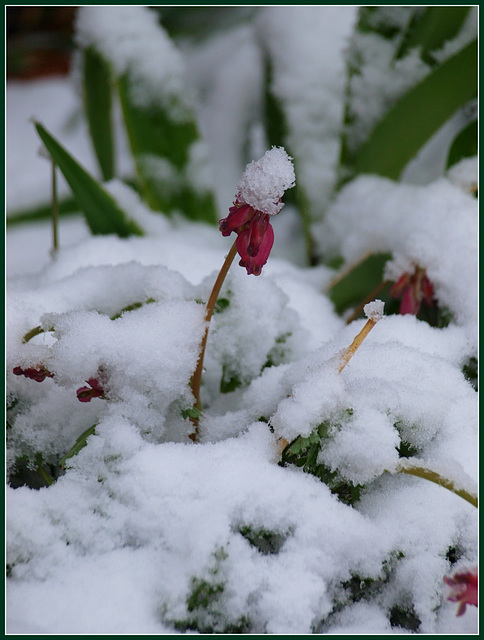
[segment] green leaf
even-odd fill
[[[121,237],[127,237],[133,235],[143,235],[143,231],[134,221],[129,219],[119,207],[112,196],[93,178],[41,124],[34,122],[37,132],[54,161],[58,165],[70,187],[79,207],[83,212],[87,222],[93,234],[110,234],[114,233]]]
[[[459,108],[477,95],[477,40],[473,41],[428,74],[424,79],[405,94],[401,98],[379,122],[368,139],[349,160],[349,171],[354,174],[373,173],[397,180],[406,165],[429,139]]]
[[[114,143],[111,110],[112,103],[111,76],[109,66],[100,54],[92,47],[87,47],[83,52],[83,73],[84,105],[89,129],[93,145],[104,181],[111,180],[115,174]]]
[[[340,313],[351,307],[362,303],[383,281],[384,268],[386,264],[392,257],[392,253],[379,253],[370,255],[354,266],[342,277],[335,282],[329,291],[329,296],[333,303],[337,312]]]
[[[28,224],[34,221],[46,219],[51,219],[52,215],[52,204],[47,204],[34,207],[29,209],[21,210],[17,210],[13,212],[8,212],[6,221],[7,227],[22,224]],[[60,216],[62,216],[79,213],[79,208],[76,201],[71,197],[62,199],[58,203],[58,212]]]
[[[182,100],[176,96],[171,96],[169,106],[154,103],[140,104],[135,95],[136,78],[127,73],[118,80],[119,94],[127,133],[138,176],[143,197],[151,208],[169,214],[177,210],[190,219],[215,223],[217,218],[213,192],[204,185],[196,186],[197,177],[204,169],[197,165],[197,156],[202,144],[194,117]],[[180,111],[184,116],[175,119],[171,114]],[[204,164],[204,159],[200,159],[200,163]]]
[[[238,374],[231,371],[228,365],[224,363],[223,365],[221,382],[220,383],[220,392],[224,394],[229,393],[236,390],[242,385],[242,381],[238,375]]]
[[[77,439],[75,443],[71,449],[67,453],[59,462],[59,467],[64,467],[67,460],[78,454],[81,449],[87,444],[87,440],[89,436],[95,434],[95,427],[98,425],[93,425],[83,432]]]
[[[181,411],[181,414],[184,419],[191,418],[197,420],[201,419],[202,413],[202,412],[195,407],[194,406],[188,408]]]
[[[216,301],[214,309],[214,313],[220,313],[222,312],[230,306],[230,301],[228,298],[220,297]]]
[[[449,150],[446,165],[447,169],[464,158],[477,156],[478,144],[478,127],[477,120],[472,120],[467,126],[463,128],[455,138]]]
[[[471,6],[431,6],[423,8],[418,8],[413,17],[396,54],[396,58],[402,58],[412,48],[421,47],[421,59],[430,64],[436,63],[430,52],[440,49],[446,42],[457,35],[470,10]]]

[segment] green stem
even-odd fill
[[[47,486],[51,486],[53,484],[53,480],[51,476],[47,473],[40,463],[37,467],[37,470],[39,474],[40,475]]]
[[[25,334],[23,338],[23,343],[25,343],[29,342],[32,338],[45,332],[45,331],[41,326],[37,326]],[[48,331],[53,332],[55,328],[51,327]]]
[[[394,473],[404,473],[425,479],[445,488],[462,498],[477,508],[478,506],[478,496],[463,489],[457,489],[455,486],[453,481],[440,475],[436,472],[423,467],[406,467],[400,466],[395,469]]]
[[[192,378],[191,385],[192,392],[195,398],[195,408],[201,413],[203,409],[200,397],[200,389],[204,358],[210,322],[218,296],[229,269],[237,253],[236,242],[235,241],[226,257],[221,269],[214,284],[213,288],[206,306],[205,321],[207,324],[202,340],[200,354],[195,371]],[[195,443],[198,438],[198,418],[191,419],[196,431],[189,436]]]
[[[55,255],[58,249],[58,227],[59,209],[57,193],[57,183],[56,168],[56,164],[52,159],[52,222],[53,244],[52,254]]]

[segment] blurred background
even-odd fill
[[[71,55],[73,48],[73,25],[77,6],[8,6],[6,10],[7,56],[7,79],[27,80],[39,77],[58,75],[64,75],[69,72]]]

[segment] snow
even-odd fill
[[[237,197],[241,202],[251,205],[254,209],[270,215],[277,215],[284,205],[282,198],[286,190],[295,186],[295,177],[294,168],[290,158],[283,147],[274,147],[268,150],[260,160],[251,162],[246,168],[242,177],[237,184]]]
[[[172,96],[185,95],[184,66],[181,56],[159,23],[156,14],[147,7],[127,6],[83,6],[77,13],[76,35],[78,44],[83,47],[93,46],[110,62],[116,75],[120,77],[127,73],[135,73],[135,82],[132,88],[132,98],[142,107],[161,100],[164,105],[175,104],[168,99]],[[180,104],[176,103],[177,109],[170,109],[170,116],[183,120],[187,115],[181,108]]]
[[[336,129],[342,110],[344,44],[355,16],[354,7],[264,7],[256,28],[244,25],[178,53],[148,9],[139,7],[81,7],[78,38],[100,47],[123,71],[135,59],[152,81],[168,73],[168,87],[176,87],[186,61],[189,78],[201,67],[213,84],[198,109],[215,169],[218,201],[227,209],[238,190],[247,203],[272,215],[281,211],[283,194],[301,174],[329,210],[314,229],[324,255],[342,255],[347,268],[370,252],[392,252],[385,276],[395,278],[415,265],[425,268],[438,298],[453,313],[449,326],[437,329],[411,315],[385,315],[382,301],[374,300],[363,308],[368,318],[379,320],[341,373],[338,360],[368,320],[359,319],[347,324],[335,311],[327,292],[336,272],[327,266],[302,267],[297,211],[289,203],[274,220],[275,248],[259,279],[233,264],[219,294],[224,303],[211,318],[201,388],[200,442],[190,442],[193,425],[186,413],[194,404],[190,384],[205,327],[204,306],[230,245],[216,227],[152,212],[132,189],[116,178],[104,186],[147,234],[143,237],[91,236],[81,215],[61,219],[59,252],[51,256],[50,223],[41,221],[7,228],[6,372],[9,410],[7,466],[12,471],[20,458],[42,452],[44,466],[55,465],[93,424],[94,432],[49,488],[7,487],[7,632],[17,634],[170,634],[208,631],[280,634],[409,634],[393,620],[404,607],[418,617],[423,634],[476,634],[478,609],[471,606],[457,619],[454,604],[445,600],[443,577],[451,572],[450,552],[458,556],[455,566],[477,565],[477,509],[453,493],[428,481],[393,471],[418,462],[474,493],[478,481],[478,396],[461,371],[464,363],[477,355],[477,201],[468,190],[477,180],[476,159],[465,161],[424,185],[398,183],[375,176],[358,176],[328,202],[337,152]],[[10,214],[49,200],[49,164],[37,156],[38,145],[28,122],[33,110],[88,169],[95,167],[72,78],[7,85],[7,203]],[[295,170],[286,150],[276,147],[247,167],[234,143],[245,135],[261,73],[256,45],[262,25],[275,58],[274,90],[286,98],[294,139]],[[323,422],[330,427],[315,460],[348,485],[365,485],[356,504],[347,504],[315,476],[294,465],[280,466],[282,444],[310,436]],[[320,98],[325,110],[326,151],[309,146],[317,120],[304,120]],[[99,379],[107,397],[80,404],[75,392],[91,378]],[[40,383],[13,374],[12,368],[43,365],[54,375]],[[297,42],[301,42],[300,62],[322,51],[295,86]],[[169,56],[166,68],[138,53],[145,32],[149,51]],[[328,62],[327,75],[306,103],[305,88]],[[211,600],[208,608],[196,607],[196,587]],[[264,155],[260,140],[254,142],[250,159]],[[121,167],[130,168],[129,154],[121,144]],[[406,463],[397,450],[404,445],[414,452]],[[62,126],[76,114],[78,121],[69,132]],[[275,546],[269,551],[253,541],[258,537]],[[23,338],[37,326],[44,330],[26,342]],[[222,393],[221,380],[233,382],[233,389]],[[126,34],[126,40],[111,37],[118,30]],[[276,28],[289,37],[272,38]],[[317,42],[318,27],[328,37]]]
[[[384,303],[380,300],[375,300],[367,304],[362,308],[367,318],[377,321],[383,317],[384,311]]]
[[[258,18],[257,35],[262,47],[271,54],[272,78],[271,90],[280,102],[288,125],[286,145],[295,159],[298,172],[298,186],[304,189],[310,204],[311,214],[316,218],[330,201],[336,177],[336,172],[340,151],[340,127],[343,116],[343,98],[346,87],[346,79],[343,54],[355,22],[356,10],[355,6],[307,6],[303,9],[294,7],[265,7]]]

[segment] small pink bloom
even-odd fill
[[[285,190],[293,186],[295,181],[294,170],[291,160],[284,149],[273,147],[258,161],[249,164],[237,186],[237,195],[227,217],[219,221],[219,228],[223,236],[228,236],[234,231],[237,235],[236,247],[241,259],[239,265],[245,267],[248,274],[259,275],[267,261],[274,242],[274,233],[269,216],[278,214],[283,206],[281,198]]]
[[[37,368],[28,368],[24,369],[20,367],[15,367],[12,372],[16,375],[23,375],[27,378],[34,380],[38,382],[42,382],[46,377],[53,377],[53,374],[46,369],[43,365],[37,365]]]
[[[416,266],[413,275],[407,272],[401,275],[399,279],[390,287],[389,294],[395,298],[401,298],[400,309],[400,314],[404,315],[409,314],[418,315],[423,302],[428,306],[432,306],[435,301],[434,296],[433,285],[426,275],[425,269]]]
[[[447,600],[459,603],[456,615],[459,616],[464,615],[467,604],[478,607],[478,574],[477,567],[471,567],[470,569],[464,570],[456,570],[449,576],[445,576],[443,579],[445,583],[450,589],[450,594],[447,596]]]
[[[86,381],[89,386],[83,386],[77,390],[77,397],[80,402],[90,402],[92,398],[104,396],[104,390],[100,384],[98,379],[92,378]]]

